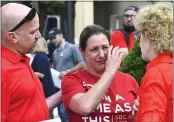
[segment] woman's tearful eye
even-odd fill
[[[102,50],[107,51],[109,47],[109,46],[106,46],[102,48],[104,49]]]
[[[94,48],[93,48],[89,51],[93,52],[97,52],[98,50],[98,48],[96,47]]]

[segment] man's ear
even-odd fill
[[[16,36],[18,36],[14,33],[16,32],[8,32],[8,36],[7,36],[9,41],[14,44],[18,42]]]

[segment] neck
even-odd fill
[[[94,70],[87,67],[87,71],[93,75],[100,77],[102,76],[104,72],[103,71],[99,72],[95,71]]]
[[[150,61],[151,61],[157,57],[159,55],[153,51],[150,56],[149,59],[150,57]]]
[[[61,49],[63,49],[65,45],[65,39],[63,39],[59,47]]]

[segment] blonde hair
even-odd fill
[[[169,4],[162,2],[160,2],[153,5],[146,6],[141,9],[140,10],[134,22],[135,26],[135,28],[143,33],[149,40],[154,49],[157,53],[172,53],[173,51],[173,9]]]
[[[42,52],[48,54],[48,46],[46,40],[42,37],[38,39],[34,52]]]

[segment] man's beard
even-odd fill
[[[129,25],[130,26],[123,24],[123,27],[126,32],[134,32],[136,30],[134,26],[132,24],[131,26]]]
[[[61,42],[58,42],[56,45],[57,48],[59,48],[61,44]]]

